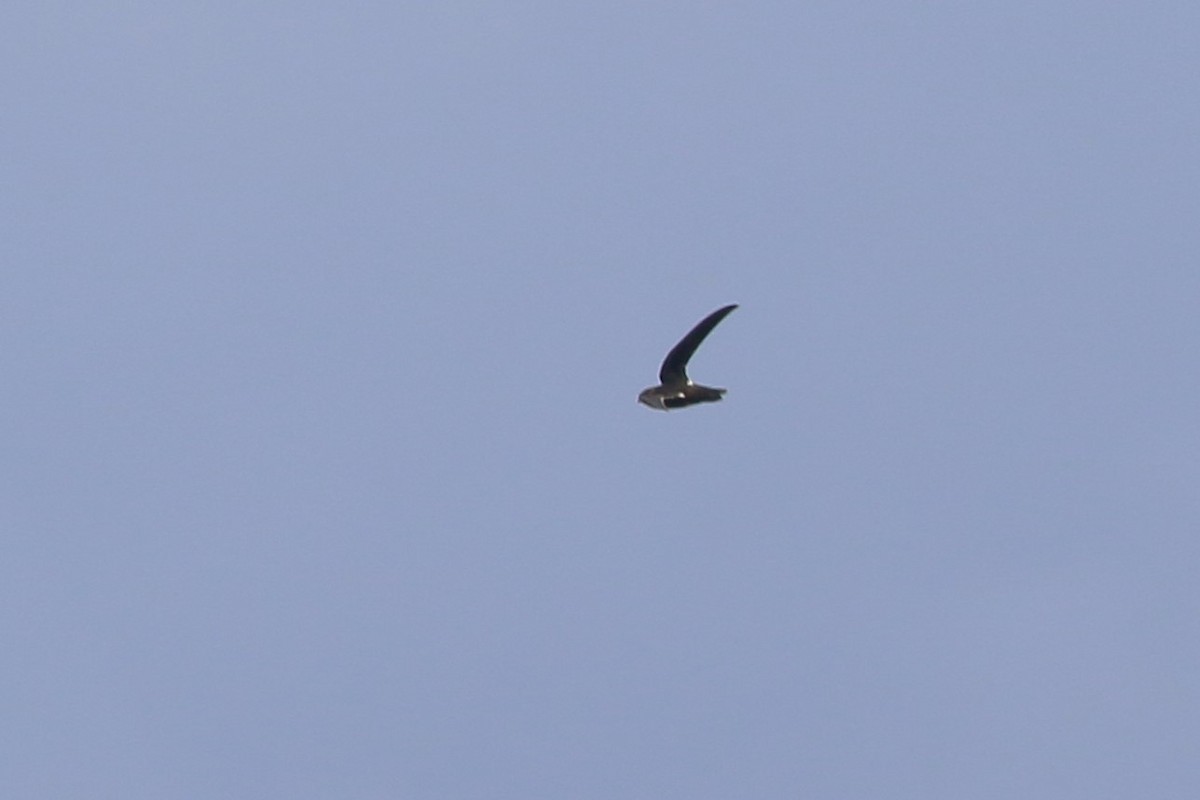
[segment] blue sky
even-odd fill
[[[1188,3],[1005,2],[974,3],[553,3],[5,4],[1,48],[3,429],[0,691],[4,797],[570,798],[1180,798],[1200,792],[1200,428],[1197,423],[1200,268],[1200,10]],[[730,389],[724,402],[662,415],[635,404],[667,349],[706,312],[740,302],[691,363],[696,380]]]

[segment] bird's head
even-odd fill
[[[639,402],[653,409],[667,411],[663,396],[659,390],[659,387],[651,387],[642,391],[637,398]]]

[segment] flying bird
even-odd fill
[[[703,386],[693,383],[686,374],[687,364],[697,348],[715,327],[731,312],[738,307],[735,303],[716,310],[701,321],[670,350],[661,366],[659,374],[661,384],[644,390],[638,395],[638,401],[653,409],[666,411],[699,403],[720,401],[727,389]]]

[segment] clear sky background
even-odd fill
[[[588,798],[1109,799],[1200,797],[1200,6],[1192,2],[839,2],[5,3],[0,13],[2,528],[0,571],[0,794],[7,798]],[[705,313],[740,302],[691,363],[697,381],[730,388],[725,402],[664,414],[635,404],[669,347]]]

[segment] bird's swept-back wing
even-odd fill
[[[739,306],[732,304],[713,312],[696,325],[668,354],[662,364],[659,375],[661,382],[665,385],[687,382],[686,367],[694,352],[711,331],[731,312]]]

